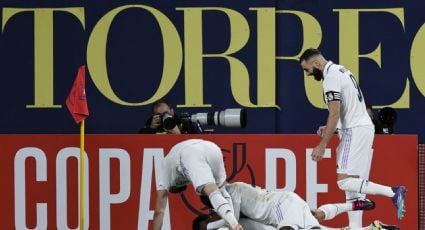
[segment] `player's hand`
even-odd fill
[[[157,115],[153,115],[152,118],[150,126],[151,129],[156,129],[160,126],[161,122],[161,115],[159,114],[155,114]]]
[[[316,146],[313,150],[313,151],[311,155],[313,161],[318,161],[322,160],[324,155],[325,149],[326,148],[321,145]]]
[[[243,230],[243,228],[239,223],[237,229],[239,230]]]
[[[319,136],[322,136],[324,132],[324,131],[326,128],[326,126],[320,126],[316,132]]]

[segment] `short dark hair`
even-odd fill
[[[151,110],[153,114],[155,110],[155,109],[159,107],[162,104],[166,104],[171,110],[172,106],[171,105],[166,99],[162,98],[163,99],[160,99],[154,102],[152,105]]]
[[[370,104],[366,103],[366,108],[372,110],[373,110],[373,106]]]
[[[204,195],[201,195],[199,196],[202,203],[207,207],[211,209],[213,209],[212,203],[211,202],[208,196]]]
[[[168,191],[169,192],[175,194],[181,193],[187,189],[187,185],[182,185],[184,186],[171,186]]]
[[[201,215],[195,218],[192,223],[192,229],[195,230],[206,230],[207,225],[211,222],[217,221],[221,219],[221,217],[216,213],[212,211],[209,214]]]
[[[289,226],[282,226],[284,227],[280,227],[279,230],[295,230],[293,227]]]
[[[208,221],[209,217],[209,215],[201,215],[197,217],[193,220],[192,225],[192,229],[195,230],[203,230],[202,228],[206,221]]]
[[[321,51],[317,49],[313,48],[308,48],[310,49],[305,50],[300,57],[299,62],[301,63],[302,61],[306,61],[312,57],[312,56],[321,55]]]

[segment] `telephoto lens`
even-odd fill
[[[238,128],[242,128],[246,127],[247,121],[247,114],[245,109],[237,108],[230,108],[222,111],[218,111],[206,113],[198,113],[191,115],[191,122],[198,122],[202,125],[210,125],[228,127]]]

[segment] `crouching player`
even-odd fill
[[[174,194],[185,190],[188,184],[192,183],[197,193],[207,196],[215,212],[223,219],[223,225],[232,229],[242,229],[239,224],[234,214],[233,206],[231,197],[224,187],[226,178],[226,174],[222,154],[220,148],[212,142],[198,139],[190,139],[176,144],[165,157],[160,167],[157,184],[156,199],[153,226],[153,230],[160,230],[162,226],[169,191]]]

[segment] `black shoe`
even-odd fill
[[[378,220],[375,220],[371,225],[371,230],[400,230],[400,228],[394,225],[389,225],[385,224]]]
[[[353,211],[362,210],[371,210],[375,208],[375,204],[374,201],[368,199],[364,199],[362,200],[357,200],[352,203],[352,209]]]

